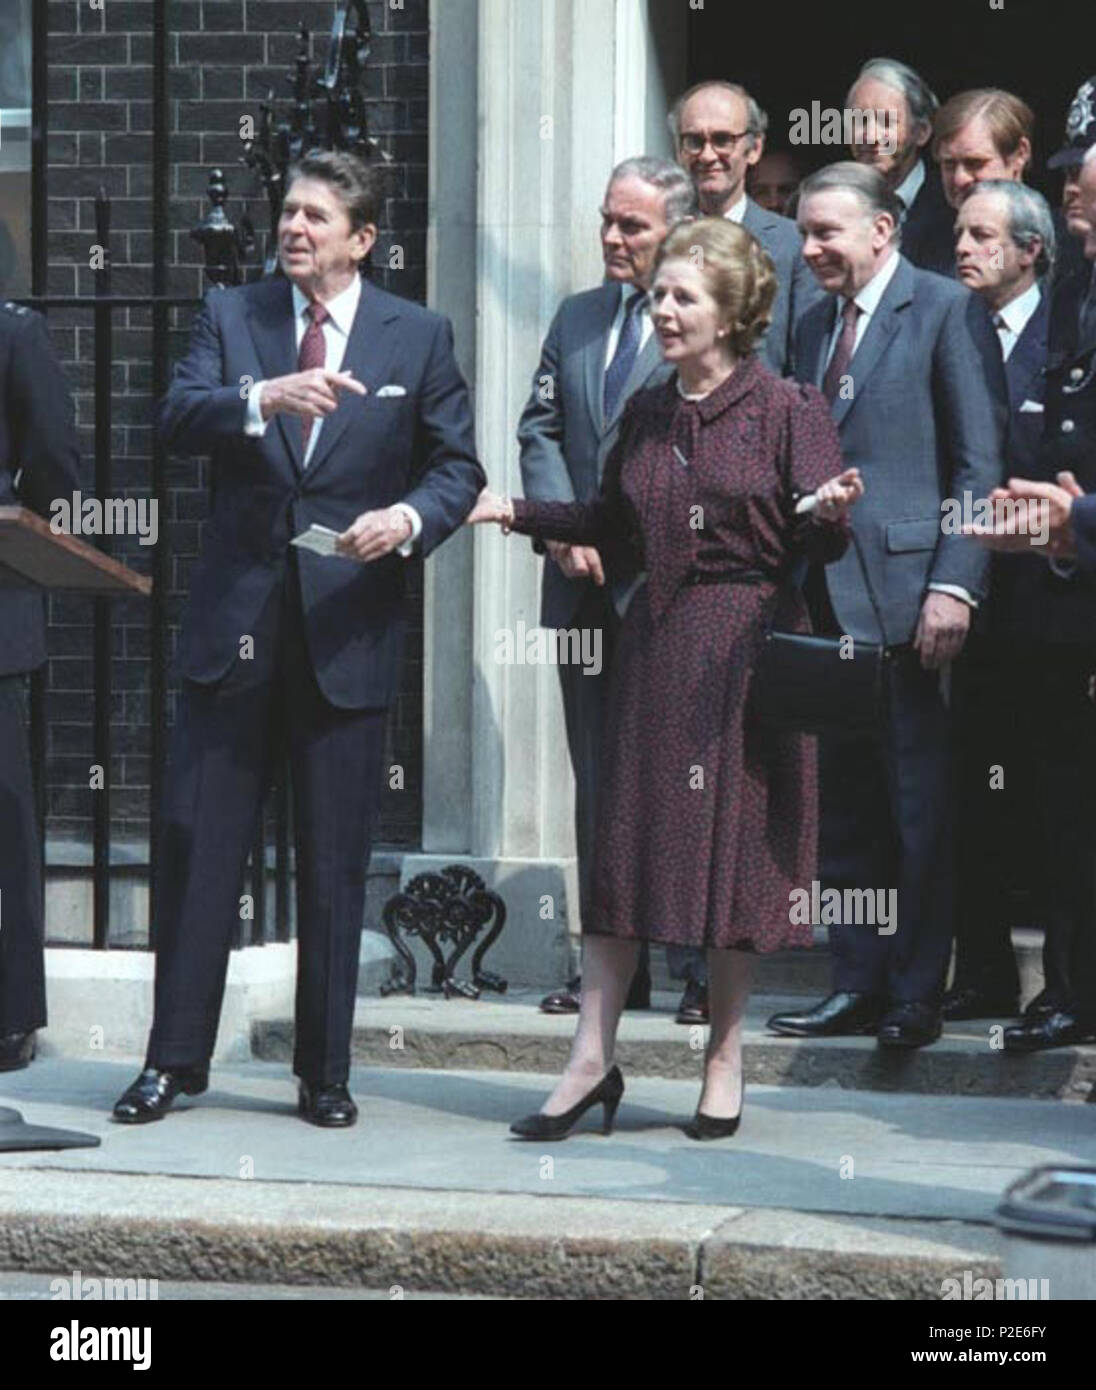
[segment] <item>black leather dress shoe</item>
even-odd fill
[[[1024,1007],[1021,1017],[1025,1019],[1033,1019],[1042,1018],[1054,1013],[1070,1013],[1070,1007],[1060,999],[1044,990],[1039,993]]]
[[[679,1006],[675,1021],[679,1024],[692,1025],[709,1023],[708,986],[690,979],[686,984]]]
[[[944,993],[941,1010],[943,1019],[954,1021],[985,1018],[1016,1017],[1019,999],[1014,995],[992,993],[974,985],[953,987]]]
[[[1024,1053],[1080,1044],[1093,1040],[1096,1035],[1096,1031],[1082,1023],[1074,1014],[1062,1011],[1056,1011],[1048,1014],[1026,1018],[1021,1022],[1008,1027],[1004,1031],[1004,1047],[1006,1051]]]
[[[208,1089],[208,1068],[186,1068],[170,1070],[146,1068],[118,1100],[113,1111],[113,1118],[120,1123],[139,1124],[159,1120],[167,1113],[178,1094],[197,1095]]]
[[[921,1002],[908,1002],[893,1006],[880,1021],[877,1030],[877,1040],[880,1046],[899,1048],[916,1048],[929,1045],[938,1040],[941,1034],[941,1016],[938,1008],[933,1005]]]
[[[0,1038],[0,1072],[26,1068],[34,1058],[36,1050],[35,1032],[9,1034]]]
[[[539,1006],[542,1011],[549,1014],[568,1014],[577,1013],[580,1008],[581,977],[574,977],[564,989],[552,992],[542,999]],[[649,974],[637,974],[633,979],[623,1007],[627,1010],[645,1010],[650,1008],[650,995],[651,983]]]
[[[882,1012],[882,1003],[877,996],[856,992],[844,991],[835,993],[811,1009],[796,1013],[775,1014],[769,1019],[767,1025],[770,1030],[787,1036],[800,1037],[856,1035],[874,1033]]]
[[[580,999],[581,977],[577,976],[568,982],[567,986],[563,989],[551,992],[540,1001],[540,1010],[549,1014],[563,1014],[578,1013],[580,1005]]]
[[[299,1089],[299,1114],[309,1122],[320,1127],[348,1127],[354,1125],[358,1116],[358,1110],[348,1091],[347,1086],[342,1083],[313,1085],[301,1079]]]

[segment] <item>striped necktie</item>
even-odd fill
[[[326,345],[322,325],[329,316],[324,304],[313,302],[308,307],[306,311],[311,319],[300,344],[298,360],[298,372],[304,372],[318,367],[323,368],[326,363]],[[317,422],[311,418],[302,418],[302,450],[306,455],[314,424]]]
[[[640,307],[647,301],[644,293],[634,293],[629,298],[625,307],[624,318],[615,352],[605,374],[603,402],[606,423],[613,418],[620,401],[623,390],[638,356],[641,334]]]

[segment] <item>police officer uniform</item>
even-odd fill
[[[1005,1031],[1005,1049],[1025,1051],[1079,1043],[1096,1037],[1096,575],[1056,562],[1039,566],[1043,597],[1038,610],[1043,641],[1029,650],[1041,667],[1042,707],[1034,724],[1037,797],[1046,833],[1047,869],[1046,930],[1058,961],[1059,978],[1042,1011]],[[1072,471],[1084,493],[1096,492],[1096,294],[1093,262],[1087,260],[1056,285],[1052,299],[1044,396],[1044,429],[1035,476],[1052,482],[1060,471]],[[1079,164],[1096,138],[1096,77],[1083,84],[1069,110],[1065,146],[1049,161],[1051,168]]]
[[[46,661],[46,616],[44,596],[35,590],[5,584],[0,570],[0,1071],[25,1066],[33,1057],[34,1031],[46,1024],[45,982],[39,839],[26,721],[26,677]],[[79,454],[70,395],[41,315],[11,302],[0,304],[0,506],[23,506],[48,517],[53,499],[70,498],[79,485]]]

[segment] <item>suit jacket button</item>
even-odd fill
[[[1074,367],[1070,373],[1070,379],[1075,382],[1080,381],[1084,375],[1084,369],[1081,367]]]
[[[1066,419],[1061,422],[1061,433],[1072,433],[1075,428],[1075,422],[1071,419]]]

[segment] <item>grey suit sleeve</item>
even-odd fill
[[[520,450],[520,466],[524,496],[532,500],[570,502],[575,500],[574,487],[563,450],[564,432],[561,373],[561,308],[555,315],[543,344],[540,361],[533,381],[531,394],[520,419],[517,434]]]
[[[804,314],[815,304],[825,298],[825,294],[803,258],[800,248],[796,248],[794,259],[789,309],[787,361],[786,375],[804,379],[798,370],[796,355],[799,324]]]
[[[968,492],[973,506],[1001,481],[1004,471],[1004,450],[1008,412],[1006,379],[995,331],[980,302],[968,293],[954,300],[947,312],[933,352],[933,391],[938,430],[945,442],[950,474],[943,481],[944,495],[961,503]],[[983,599],[988,589],[990,555],[965,536],[943,533],[937,546],[928,583],[956,585]]]

